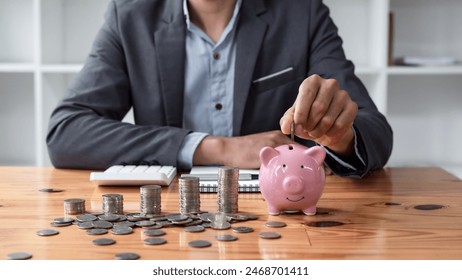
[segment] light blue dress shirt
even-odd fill
[[[242,0],[237,0],[232,17],[221,36],[216,43],[202,30],[191,22],[188,9],[187,0],[183,0],[183,7],[187,28],[186,41],[185,87],[183,111],[183,127],[194,131],[186,136],[180,149],[177,160],[179,169],[188,169],[192,167],[193,156],[197,147],[204,138],[209,135],[232,137],[234,81],[236,51],[235,36],[237,21]],[[327,149],[327,153],[343,166],[356,171],[356,168],[341,159]],[[358,153],[356,133],[355,130],[355,150],[357,156],[364,165],[364,161]]]
[[[202,140],[208,135],[225,136],[232,136],[233,118],[234,73],[235,71],[236,45],[234,40],[237,20],[242,0],[237,1],[234,9],[233,16],[219,39],[216,43],[201,29],[191,22],[187,4],[187,0],[183,0],[183,9],[187,26],[186,43],[185,86],[183,112],[183,127],[193,131],[184,140],[178,156],[179,167],[183,169],[191,169],[194,152]]]

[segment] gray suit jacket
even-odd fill
[[[47,137],[48,150],[52,163],[59,168],[104,169],[111,165],[123,163],[143,163],[177,165],[177,154],[184,138],[190,131],[182,129],[182,118],[184,79],[185,39],[186,28],[182,8],[182,0],[115,0],[109,4],[105,22],[97,35],[90,53],[82,70],[70,86],[65,97],[52,114]],[[358,148],[367,166],[357,165],[354,159],[345,159],[360,167],[358,171],[352,172],[338,165],[329,156],[326,160],[336,174],[347,176],[363,176],[372,170],[382,168],[389,158],[392,147],[392,130],[383,115],[379,113],[360,80],[354,74],[354,65],[345,58],[337,28],[329,17],[329,9],[319,0],[245,0],[242,5],[236,35],[237,45],[233,121],[233,135],[242,135],[278,129],[281,116],[294,103],[300,83],[310,74],[317,74],[325,78],[335,78],[359,106],[359,112],[354,125],[358,135]],[[132,106],[134,110],[135,125],[120,122]],[[288,68],[292,70],[260,82],[254,82],[259,79]],[[308,145],[313,145],[308,141],[301,141]]]

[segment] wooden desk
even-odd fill
[[[339,259],[462,259],[462,181],[438,168],[384,169],[363,180],[348,179],[328,176],[325,191],[318,205],[323,214],[312,216],[297,214],[288,214],[277,216],[269,216],[266,211],[266,205],[259,194],[242,194],[239,198],[239,211],[258,214],[259,220],[242,222],[234,225],[254,227],[254,233],[238,234],[239,240],[232,242],[220,242],[213,238],[218,232],[212,228],[200,233],[189,233],[178,227],[166,228],[167,235],[162,236],[169,242],[159,246],[144,245],[142,229],[136,228],[133,234],[116,236],[109,233],[102,236],[116,239],[117,243],[110,246],[94,246],[91,241],[99,236],[90,235],[74,226],[56,228],[60,233],[54,236],[42,237],[35,234],[37,230],[51,228],[50,223],[53,219],[64,216],[63,201],[68,198],[86,198],[86,209],[90,211],[101,211],[102,193],[119,193],[124,195],[124,211],[129,212],[139,212],[139,187],[98,187],[89,182],[89,171],[61,170],[48,168],[0,167],[0,255],[3,260],[10,252],[29,251],[35,259],[69,260],[114,259],[116,252],[136,252],[144,259]],[[166,213],[179,212],[177,179],[173,184],[162,191],[162,211]],[[275,229],[283,236],[279,239],[265,240],[258,237],[259,232],[275,230],[264,226],[268,220],[285,221],[288,227]],[[201,210],[212,212],[217,210],[216,196],[212,194],[201,194]],[[188,242],[197,238],[212,241],[212,247],[198,249],[189,248]],[[318,221],[336,221],[345,225],[331,227],[309,227],[308,223]],[[416,210],[415,206],[429,204],[444,205],[440,210]],[[62,188],[64,192],[54,193],[39,192],[43,188]],[[230,229],[218,233],[233,233]]]

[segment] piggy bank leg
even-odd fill
[[[316,206],[311,206],[313,207],[310,207],[303,209],[303,213],[306,215],[315,215],[316,213]]]
[[[275,216],[280,214],[280,209],[276,207],[269,205],[268,206],[268,210],[269,214]]]

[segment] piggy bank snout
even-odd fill
[[[299,177],[295,176],[289,176],[285,178],[284,178],[282,186],[284,191],[289,194],[298,194],[302,193],[304,188],[304,184],[303,180]]]

